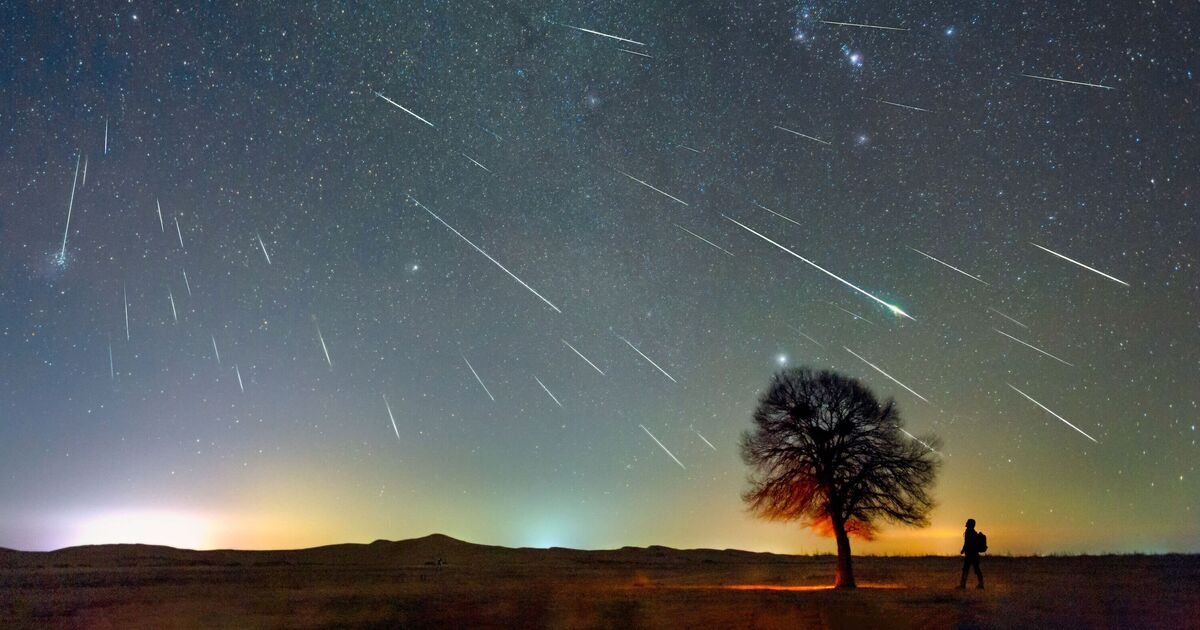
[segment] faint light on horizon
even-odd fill
[[[161,545],[189,549],[202,549],[211,547],[212,520],[201,515],[161,510],[129,510],[105,513],[81,519],[69,541],[70,546],[126,543],[135,544]]]

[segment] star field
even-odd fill
[[[395,3],[384,7],[263,3],[170,7],[141,3],[4,6],[0,85],[0,546],[35,550],[110,539],[109,523],[167,515],[180,526],[149,542],[205,547],[285,547],[418,536],[435,531],[488,544],[596,547],[655,544],[810,552],[833,546],[808,530],[753,521],[739,500],[746,473],[735,444],[773,370],[798,365],[837,369],[896,399],[912,433],[938,433],[946,446],[930,529],[885,531],[864,553],[954,553],[964,518],[976,518],[998,552],[1198,551],[1197,425],[1200,414],[1200,226],[1195,207],[1198,134],[1194,16],[1169,2],[1130,6],[1069,2],[1025,6],[922,1],[885,6],[875,3]]]

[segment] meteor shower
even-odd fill
[[[578,1],[216,2],[132,2],[0,3],[0,621],[15,628],[1184,628],[1200,618],[1200,223],[1197,169],[1200,164],[1200,16],[1189,3],[1103,3]]]

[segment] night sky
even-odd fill
[[[942,436],[944,461],[929,529],[887,529],[856,553],[957,553],[964,519],[975,517],[995,552],[1199,551],[1200,229],[1196,182],[1200,135],[1196,14],[1191,3],[945,3],[429,2],[379,4],[205,3],[178,9],[151,3],[0,7],[0,547],[35,549],[120,540],[194,547],[282,548],[442,533],[485,544],[592,547],[657,544],[801,552],[831,551],[834,543],[798,526],[754,521],[740,501],[747,474],[736,443],[772,373],[784,366],[834,368],[897,400],[910,432]]]

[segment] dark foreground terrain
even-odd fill
[[[292,551],[191,551],[140,545],[111,545],[42,552],[0,551],[0,627],[98,628],[284,627],[291,628],[503,627],[882,628],[1200,628],[1200,557],[1179,555],[1025,558],[987,557],[984,564],[989,589],[957,591],[958,558],[857,558],[856,571],[861,588],[851,592],[830,590],[834,559],[708,550],[678,550],[655,547],[597,551],[513,549],[476,545],[436,535],[415,540],[339,545]]]

